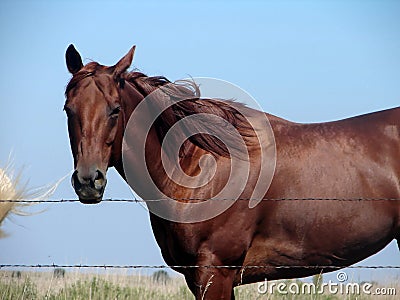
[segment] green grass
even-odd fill
[[[16,299],[27,300],[83,300],[136,299],[141,300],[156,299],[165,300],[175,299],[179,300],[194,299],[182,277],[170,277],[163,274],[161,280],[159,276],[154,276],[135,274],[121,274],[101,272],[96,274],[68,271],[63,275],[59,272],[22,272],[0,271],[0,300]],[[344,299],[349,300],[396,299],[400,296],[348,295],[332,295],[328,293],[311,295],[297,294],[289,294],[285,295],[277,293],[272,294],[259,294],[256,283],[235,288],[236,299],[242,300],[253,299],[278,300],[282,299],[301,300],[335,300]],[[400,283],[386,284],[385,287],[396,287],[397,294],[400,293]],[[305,282],[288,280],[282,282],[289,284],[295,282],[300,286]]]

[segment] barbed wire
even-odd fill
[[[261,199],[253,198],[214,198],[216,199],[208,198],[210,199],[202,198],[175,198],[172,200],[179,201],[205,201],[209,200],[216,201],[260,201],[258,200],[265,201],[400,201],[400,198],[365,198],[361,197],[349,198],[298,198],[292,198],[265,198]],[[76,203],[81,201],[77,199],[61,199],[47,200],[11,199],[0,199],[0,203]],[[145,199],[147,200],[139,199],[116,199],[108,198],[101,201],[102,202],[119,202],[134,203],[157,202],[166,201],[171,199],[164,198],[156,199]]]
[[[349,269],[400,269],[400,266],[389,265],[363,266],[346,266],[348,267],[340,266],[286,266],[264,265],[247,265],[243,266],[237,265],[170,265],[172,266],[164,265],[97,265],[77,264],[73,265],[53,264],[0,264],[0,269],[5,268],[69,268],[88,269],[92,268],[94,269],[98,268],[107,269],[175,269],[184,269],[207,268],[211,269],[214,268],[219,269],[223,268],[236,269],[258,269],[262,268],[269,269],[335,269],[337,270],[346,268]]]
[[[264,268],[287,269],[295,268],[312,269],[335,269],[337,270],[345,268],[352,269],[400,269],[400,266],[387,265],[387,266],[380,265],[372,266],[349,266],[345,267],[341,266],[285,266],[263,265],[249,265],[245,266],[235,265],[159,265],[98,265],[76,264],[72,265],[56,264],[0,264],[0,269],[9,268],[28,268],[32,269],[47,268],[69,268],[88,269],[92,268],[113,269],[170,269],[209,268],[251,269],[258,268]],[[260,200],[264,201],[400,201],[400,198],[361,198],[266,198]],[[16,200],[12,199],[0,199],[0,203],[78,203],[81,201],[77,199],[36,200],[22,199]],[[104,202],[116,202],[135,203],[156,202],[169,200],[171,199],[149,199],[145,200],[141,199],[116,199],[108,198],[101,201]],[[218,199],[212,199],[213,201],[243,201],[258,200],[260,199],[249,198],[239,198],[235,199],[231,198],[222,198]],[[173,200],[180,201],[194,201],[211,200],[211,199],[197,198],[181,198]]]

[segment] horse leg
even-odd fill
[[[194,278],[191,273],[190,275],[186,273],[185,276],[185,280],[190,291],[195,295],[196,295],[196,289],[197,289]]]
[[[232,287],[231,300],[235,300],[235,297],[234,290]]]
[[[205,292],[210,292],[207,288],[206,290],[202,289],[202,285],[196,284],[194,279],[193,281],[190,277],[185,276],[185,278],[187,285],[189,289],[196,297],[196,299],[211,299],[215,296],[210,296],[209,293],[206,298]],[[231,296],[230,300],[235,300],[235,297],[233,287],[232,289]],[[216,296],[217,297],[221,297],[221,299],[226,299],[226,297],[221,295],[222,296]],[[198,296],[196,295],[201,294]]]
[[[196,270],[194,276],[194,280],[187,279],[188,286],[195,296],[196,300],[212,300],[217,299],[234,300],[233,282],[235,275],[235,270],[224,269],[216,268],[211,268],[208,267],[204,268],[200,268]]]
[[[213,254],[208,251],[202,251],[197,258],[196,265],[199,267],[186,271],[185,278],[189,288],[195,296],[196,300],[210,300],[219,299],[232,300],[234,299],[233,286],[237,270],[228,268],[212,267],[224,264]]]

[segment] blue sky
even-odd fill
[[[0,71],[0,125],[1,131],[0,164],[5,165],[12,150],[17,168],[24,166],[24,177],[32,187],[54,182],[72,170],[72,160],[66,128],[66,118],[62,109],[64,101],[64,89],[70,77],[65,65],[64,54],[69,44],[73,42],[87,64],[92,59],[108,66],[116,63],[133,45],[137,45],[133,66],[150,75],[163,75],[172,80],[193,76],[214,77],[232,82],[250,93],[267,112],[298,122],[312,122],[327,121],[398,106],[400,101],[400,1],[219,1],[177,2],[111,1],[0,1],[1,66]],[[164,264],[154,239],[146,210],[136,204],[106,203],[95,206],[73,204],[38,205],[34,210],[47,209],[43,213],[29,217],[18,217],[4,223],[4,228],[11,236],[0,241],[0,263],[55,264]],[[114,171],[110,170],[105,198],[132,198],[128,187]],[[363,264],[400,264],[400,255],[393,242],[388,248]],[[68,178],[60,186],[53,198],[76,198]],[[373,276],[379,272],[364,270],[362,276]]]

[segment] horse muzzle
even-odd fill
[[[100,170],[95,171],[86,173],[80,172],[76,169],[73,174],[71,178],[71,182],[74,189],[79,198],[80,202],[84,204],[96,204],[101,202],[107,181],[106,178],[105,173]]]

